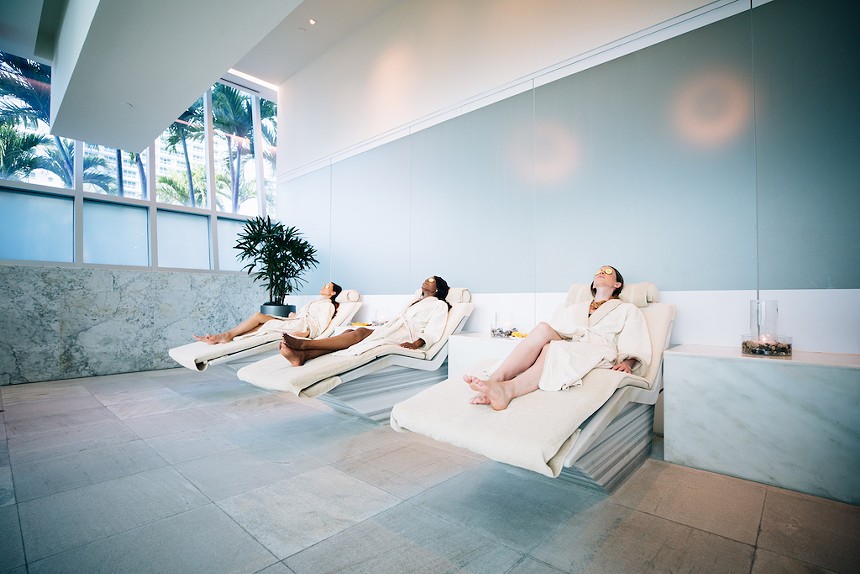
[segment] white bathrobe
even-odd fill
[[[548,323],[564,340],[551,342],[539,386],[542,390],[559,390],[582,384],[582,377],[595,368],[609,368],[628,358],[635,358],[638,362],[633,369],[634,374],[641,375],[646,371],[651,358],[651,345],[646,321],[641,311],[634,305],[615,299],[611,299],[601,305],[589,318],[588,313],[590,301],[560,308]]]
[[[257,331],[236,337],[235,339],[247,338],[262,334],[275,332],[280,333],[309,331],[308,338],[313,339],[319,336],[319,334],[327,328],[335,313],[335,306],[328,297],[322,297],[300,308],[295,317],[289,318],[274,318],[264,323]]]
[[[425,343],[424,348],[430,347],[442,337],[446,326],[449,308],[446,302],[431,296],[414,300],[400,314],[390,321],[374,330],[372,334],[363,340],[348,348],[334,353],[343,356],[351,356],[358,355],[369,349],[388,344],[395,344],[399,345],[406,342],[413,342],[423,338]]]

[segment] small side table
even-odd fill
[[[664,457],[667,461],[855,504],[860,503],[860,355],[803,352],[795,350],[791,359],[743,356],[740,348],[691,345],[682,345],[668,350],[664,353]]]
[[[450,336],[449,341],[448,371],[450,377],[461,378],[465,371],[484,360],[491,359],[501,360],[505,358],[522,339],[518,338],[494,338],[488,333],[461,333]]]

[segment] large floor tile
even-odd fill
[[[830,574],[835,571],[829,570],[805,563],[795,559],[784,556],[760,548],[756,551],[754,565],[750,574],[770,574],[774,573],[785,574]]]
[[[373,574],[430,573],[455,573],[460,572],[492,574],[506,572],[523,558],[520,553],[431,514],[425,512],[408,503],[401,504],[284,560],[296,574],[316,574],[349,572]]]
[[[284,558],[325,539],[400,502],[397,498],[333,468],[327,467],[306,473],[218,502],[219,506],[279,558]]]
[[[86,395],[63,398],[53,398],[35,401],[21,401],[12,403],[6,406],[4,415],[7,423],[11,423],[23,420],[62,414],[77,410],[97,408],[103,406],[100,402],[90,395]]]
[[[85,387],[79,384],[71,384],[44,382],[2,386],[0,391],[5,409],[9,408],[18,403],[24,402],[28,403],[46,400],[67,400],[79,397],[86,397],[91,394]]]
[[[211,574],[245,572],[252,573],[276,563],[276,558],[244,531],[218,508],[210,504],[84,545],[35,562],[30,567],[31,574],[78,572],[98,574],[158,572],[192,574]]]
[[[308,456],[299,449],[274,443],[262,443],[249,448],[241,448],[176,464],[173,466],[213,501],[218,501],[251,490],[262,487],[322,466],[320,462]]]
[[[769,488],[762,517],[761,530],[758,542],[759,547],[806,563],[837,572],[856,572],[860,563],[860,507],[776,488]]]
[[[94,485],[25,502],[18,504],[24,542],[29,560],[33,561],[163,518],[201,506],[209,502],[195,487],[170,468],[162,468]]]
[[[528,555],[509,571],[505,574],[565,574],[564,572],[545,563],[537,560],[529,556]]]
[[[575,513],[600,502],[606,495],[568,483],[555,480],[527,471],[496,463],[487,462],[464,472],[410,499],[417,506],[526,554]]]
[[[82,426],[96,424],[116,420],[115,416],[103,406],[95,408],[89,408],[42,416],[23,419],[16,421],[6,421],[7,439],[19,438],[30,434],[61,431],[77,428]]]
[[[755,545],[767,487],[755,483],[704,471],[684,467],[655,460],[648,460],[612,495],[612,502],[751,545]]]
[[[170,389],[159,386],[149,387],[141,389],[129,389],[120,386],[116,386],[109,388],[105,388],[93,393],[94,398],[107,407],[118,404],[163,399],[168,399],[180,397],[181,395]]]
[[[185,410],[201,406],[198,402],[191,398],[180,395],[175,392],[170,395],[159,398],[155,398],[130,402],[123,402],[112,404],[106,407],[121,420],[131,419]]]
[[[199,429],[228,422],[222,415],[208,408],[189,408],[171,412],[139,417],[126,420],[125,424],[141,438],[149,438],[174,433]]]
[[[15,504],[18,495],[14,486],[11,469],[9,466],[0,467],[0,507],[9,506]]]
[[[34,433],[11,438],[8,442],[10,460],[16,464],[22,464],[75,452],[138,440],[138,436],[123,423],[111,416],[108,420],[98,423],[86,425],[68,427],[41,433]]]
[[[9,466],[10,462],[9,452],[8,445],[8,441],[4,439],[0,439],[0,467]],[[2,421],[0,421],[0,425],[2,425]]]
[[[753,558],[753,547],[652,515],[612,503],[608,498],[601,503],[583,509],[575,514],[531,552],[533,557],[566,572],[595,574],[599,573],[614,574],[622,572],[695,572],[721,574],[731,572],[749,572]]]
[[[19,526],[18,510],[16,506],[12,505],[10,506],[0,507],[0,572],[4,572],[11,569],[25,565],[25,557],[21,534]]]
[[[168,462],[173,464],[222,453],[239,448],[249,447],[265,444],[272,441],[264,434],[237,423],[231,421],[224,424],[212,425],[202,429],[178,432],[166,435],[161,435],[146,439],[147,443],[163,458]]]
[[[299,403],[286,396],[269,393],[259,394],[255,393],[228,401],[218,403],[210,406],[231,420],[241,420],[249,418],[255,419],[261,417],[274,416],[288,419],[291,415],[307,410],[306,406]]]
[[[409,438],[386,427],[382,427],[372,422],[356,418],[343,418],[343,415],[331,415],[321,412],[318,416],[327,417],[336,416],[340,417],[340,421],[333,424],[309,428],[302,432],[295,432],[289,440],[307,451],[309,455],[327,464],[331,464],[358,456],[374,456],[378,453],[402,447],[410,443]]]
[[[481,461],[418,442],[410,442],[399,448],[380,449],[376,452],[357,455],[337,463],[333,466],[383,490],[405,499],[411,497],[468,469],[480,465]]]
[[[166,462],[141,439],[129,442],[81,451],[75,451],[67,455],[48,458],[29,463],[16,464],[14,470],[16,496],[19,502],[74,489],[164,466]]]

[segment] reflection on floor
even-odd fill
[[[860,561],[860,507],[849,505],[663,462],[659,441],[651,459],[611,497],[494,462],[429,440],[333,412],[320,403],[239,383],[230,367],[217,367],[200,374],[182,369],[0,387],[0,572],[248,572],[285,573],[362,572],[484,572],[491,573],[626,572],[855,572]]]

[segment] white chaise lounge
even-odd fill
[[[392,405],[447,377],[448,338],[461,330],[472,311],[471,293],[466,288],[451,288],[447,300],[451,305],[443,337],[428,349],[409,350],[396,345],[386,345],[374,348],[356,356],[344,356],[329,354],[316,358],[299,367],[293,367],[279,354],[240,368],[237,374],[241,380],[266,389],[290,391],[298,396],[318,398],[340,411],[365,417],[380,422],[387,421]]]
[[[675,313],[674,305],[658,303],[659,293],[652,283],[627,285],[619,297],[640,307],[646,319],[652,346],[652,361],[644,378],[608,369],[595,369],[584,377],[582,386],[556,392],[537,391],[516,399],[504,411],[494,411],[488,406],[468,403],[474,392],[462,381],[462,373],[450,373],[450,378],[394,406],[390,416],[390,425],[397,431],[411,431],[482,454],[492,459],[531,470],[552,477],[559,477],[612,491],[649,456],[652,442],[654,405],[662,388],[662,357],[669,340]],[[565,305],[592,298],[588,285],[573,285],[568,293]],[[474,366],[473,374],[497,361]]]
[[[277,350],[282,334],[275,332],[269,332],[236,339],[228,343],[212,345],[204,342],[195,342],[180,346],[169,350],[170,357],[183,366],[192,370],[203,371],[210,365],[231,361],[254,354]],[[343,290],[336,299],[339,304],[336,313],[327,327],[320,334],[317,338],[330,336],[338,327],[348,324],[362,305],[360,292],[354,290]]]

